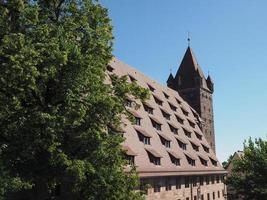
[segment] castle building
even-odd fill
[[[214,85],[210,75],[206,79],[193,53],[192,48],[188,47],[177,72],[174,78],[171,73],[167,81],[167,86],[177,91],[186,102],[199,114],[201,118],[200,127],[210,145],[215,153],[215,140],[214,125],[213,110],[212,95],[214,91]]]
[[[148,186],[146,197],[147,200],[220,200],[225,199],[226,195],[226,190],[223,180],[226,172],[220,164],[215,154],[214,130],[213,121],[212,100],[213,84],[209,76],[206,80],[204,75],[197,63],[190,47],[188,47],[179,69],[174,78],[171,74],[168,80],[168,87],[161,84],[149,78],[135,69],[115,58],[110,63],[107,69],[109,74],[114,74],[118,76],[127,76],[129,82],[134,82],[140,86],[149,90],[150,97],[147,101],[143,102],[130,96],[126,100],[125,105],[127,109],[135,118],[134,124],[125,118],[122,125],[121,130],[125,139],[123,144],[129,164],[125,169],[127,171],[131,169],[132,165],[135,165],[140,178],[141,186]]]

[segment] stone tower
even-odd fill
[[[200,116],[202,120],[201,127],[203,133],[205,134],[206,138],[215,153],[215,138],[214,127],[213,110],[212,95],[214,91],[214,85],[210,76],[208,76],[206,80],[204,74],[199,66],[190,46],[188,47],[179,68],[175,76],[175,78],[171,73],[167,81],[167,85],[171,88],[179,92],[179,93],[189,104],[192,107],[197,111]]]

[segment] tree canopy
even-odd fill
[[[122,137],[114,131],[113,127],[118,127],[121,122],[122,115],[127,114],[123,104],[128,93],[142,99],[147,98],[147,91],[132,83],[127,83],[126,78],[122,77],[111,76],[112,84],[105,84],[107,77],[105,70],[112,57],[112,28],[108,13],[97,1],[89,0],[0,0],[0,132],[0,199],[9,193],[27,191],[31,199],[57,199],[58,191],[65,190],[69,199],[97,200],[106,199],[141,199],[140,193],[133,191],[139,185],[135,172],[129,173],[122,172],[125,162],[121,148]]]
[[[266,199],[267,193],[267,141],[259,138],[254,141],[250,138],[244,145],[244,154],[241,160],[237,160],[233,161],[233,170],[231,174],[227,179],[227,183],[229,188],[235,192],[229,199],[236,199],[237,196],[239,196],[246,200],[253,200]]]

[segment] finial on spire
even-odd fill
[[[187,40],[188,42],[188,46],[190,46],[190,39],[191,41],[190,36],[190,32],[188,30],[188,36]]]
[[[172,67],[170,67],[170,73],[172,73]]]

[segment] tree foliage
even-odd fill
[[[253,200],[266,199],[267,193],[267,141],[263,140],[259,138],[254,141],[250,138],[244,145],[244,155],[241,160],[235,160],[233,164],[233,172],[230,177],[227,178],[227,182],[228,186],[235,191],[235,195],[241,197],[246,200]]]
[[[74,199],[98,199],[141,199],[139,193],[132,191],[139,185],[135,172],[127,174],[123,172],[124,161],[121,146],[122,138],[109,127],[119,126],[123,114],[127,114],[123,104],[127,94],[131,94],[142,99],[147,98],[147,92],[133,84],[128,84],[125,77],[120,78],[112,76],[112,85],[104,84],[107,78],[105,72],[106,67],[112,57],[112,29],[107,11],[98,2],[91,0],[14,0],[10,1],[0,0],[0,131],[0,199],[9,192],[28,189],[32,199],[56,199],[55,191],[60,186],[71,192],[68,196]]]

